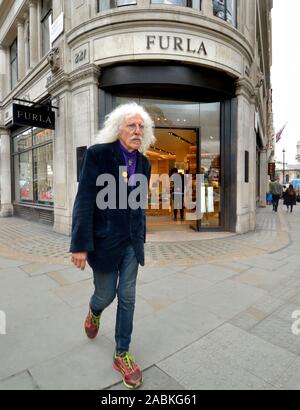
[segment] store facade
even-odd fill
[[[148,150],[146,154],[151,163],[152,175],[150,182],[150,195],[154,194],[156,189],[159,189],[160,205],[158,209],[148,209],[148,216],[159,216],[162,222],[171,221],[173,209],[164,207],[162,202],[169,199],[162,186],[157,187],[157,175],[168,177],[174,168],[184,175],[194,177],[198,174],[202,179],[203,193],[201,218],[188,225],[198,230],[210,229],[235,230],[235,211],[225,218],[226,207],[235,210],[235,197],[231,194],[236,188],[232,182],[234,178],[234,170],[230,168],[233,156],[237,157],[234,149],[230,151],[223,149],[227,146],[235,147],[236,145],[232,139],[237,131],[231,128],[232,118],[235,114],[236,106],[234,81],[229,77],[203,69],[182,65],[154,64],[143,65],[139,64],[124,65],[110,66],[103,69],[100,76],[100,106],[104,107],[102,118],[117,105],[133,101],[144,106],[154,121],[156,141],[155,145]],[[160,219],[148,218],[157,224]],[[222,172],[221,165],[230,172]]]
[[[269,42],[271,2],[217,1],[153,1],[149,0],[96,2],[87,0],[76,2],[75,9],[62,2],[53,2],[51,11],[56,27],[60,27],[52,44],[51,52],[40,61],[40,82],[35,82],[34,76],[25,78],[26,84],[16,90],[16,96],[22,98],[25,94],[32,96],[49,96],[52,104],[57,107],[55,117],[55,130],[34,128],[13,130],[8,127],[11,101],[5,97],[2,104],[4,123],[2,134],[4,143],[9,139],[12,183],[11,203],[15,209],[31,207],[53,213],[54,231],[70,234],[72,209],[77,188],[79,167],[85,149],[97,141],[97,136],[106,115],[117,105],[133,100],[143,105],[154,119],[157,142],[147,153],[154,174],[169,174],[173,167],[185,174],[200,174],[203,182],[205,199],[201,218],[195,222],[196,230],[210,229],[245,233],[255,228],[255,212],[257,204],[264,205],[267,180],[267,165],[270,153],[270,121],[267,104],[270,87],[269,70],[270,65]],[[148,213],[150,218],[164,216],[163,208]],[[156,184],[152,178],[150,188],[155,192]],[[37,88],[43,87],[39,94],[29,91]],[[164,199],[163,192],[159,192],[161,203]],[[260,32],[263,38],[256,40]],[[264,74],[260,67],[266,67]]]

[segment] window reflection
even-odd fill
[[[53,153],[52,144],[48,144],[33,151],[34,175],[34,189],[35,199],[38,203],[47,204],[53,204]]]
[[[154,4],[162,4],[180,6],[185,7],[189,7],[194,8],[199,10],[200,8],[200,0],[151,0],[151,3]]]
[[[33,192],[32,169],[32,158],[31,151],[26,152],[21,154],[17,157],[15,157],[14,165],[15,173],[15,196],[17,201],[24,202],[33,202]]]
[[[214,103],[212,104],[201,104],[200,116],[201,126],[200,144],[199,148],[200,164],[200,172],[203,176],[205,191],[205,203],[206,211],[201,222],[201,227],[218,227],[220,224],[221,200],[221,172],[220,149],[220,103]]]
[[[236,0],[213,0],[213,14],[218,17],[234,25],[235,27],[236,23]]]
[[[134,0],[98,0],[97,7],[98,12],[99,12],[111,9],[112,8],[125,6],[130,5],[136,5],[138,1]]]
[[[54,201],[53,188],[53,131],[46,129],[32,128],[13,138],[13,154],[15,181],[15,201],[22,203],[27,202],[48,205],[53,205]]]

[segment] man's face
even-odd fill
[[[144,122],[141,116],[138,114],[131,117],[126,117],[121,125],[119,137],[120,141],[125,148],[130,152],[137,150],[140,148],[142,140],[144,133]]]

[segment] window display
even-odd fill
[[[14,162],[15,176],[15,196],[17,201],[24,202],[29,202],[33,201],[33,192],[32,169],[32,160],[31,151],[26,151],[28,152],[23,153],[16,157]]]
[[[33,151],[34,175],[34,190],[37,202],[45,204],[53,204],[53,153],[52,144],[49,144],[42,147],[38,148]]]
[[[14,154],[13,152],[14,173],[15,187],[14,191],[15,195],[15,201],[21,203],[28,203],[54,206],[53,185],[53,132],[50,130],[43,130],[35,128],[31,128],[14,137],[13,142]]]

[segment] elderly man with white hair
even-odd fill
[[[83,271],[87,261],[93,270],[94,284],[94,292],[90,301],[88,314],[84,324],[86,333],[89,338],[95,338],[99,330],[101,313],[118,295],[118,302],[115,329],[116,346],[112,366],[121,373],[124,385],[129,388],[138,388],[143,383],[142,372],[129,352],[129,347],[132,333],[138,265],[144,265],[145,219],[145,207],[137,206],[124,206],[124,191],[126,199],[130,199],[130,193],[139,186],[131,181],[141,181],[141,176],[147,181],[143,190],[148,190],[150,175],[150,163],[143,154],[155,140],[153,133],[153,122],[148,113],[140,106],[134,103],[120,105],[106,117],[104,127],[99,134],[97,144],[88,148],[81,167],[79,184],[73,211],[72,236],[70,249],[72,262]],[[103,206],[104,196],[101,196],[104,191],[112,199],[110,206]],[[107,184],[103,184],[101,178],[107,178]],[[109,184],[111,180],[107,176],[114,179],[115,183]]]

